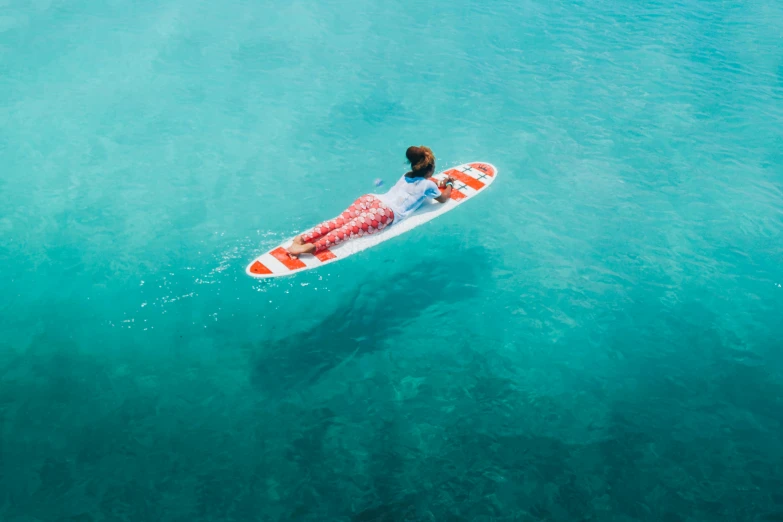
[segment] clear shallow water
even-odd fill
[[[5,0],[0,7],[0,337],[0,518],[11,521],[480,520],[776,520],[783,517],[783,358],[781,354],[783,153],[783,8],[775,2],[513,2],[475,3],[347,2],[78,2]],[[403,171],[403,150],[410,144],[432,145],[441,167],[479,159],[497,164],[502,176],[485,196],[396,240],[327,268],[271,283],[253,281],[242,273],[247,262],[289,235],[338,212],[381,177],[389,183]]]

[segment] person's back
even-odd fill
[[[393,210],[395,217],[394,222],[396,223],[403,220],[420,207],[427,199],[439,197],[441,194],[436,183],[430,179],[422,177],[410,177],[403,175],[398,181],[387,193],[375,196]]]

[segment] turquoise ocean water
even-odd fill
[[[2,0],[0,4],[0,485],[0,520],[5,522],[216,521],[775,521],[783,519],[783,272],[783,3],[772,1],[407,1]],[[404,149],[416,143],[432,146],[441,168],[478,159],[495,163],[501,175],[487,193],[422,228],[326,268],[271,282],[256,281],[243,274],[247,262],[292,234],[337,213],[381,178],[389,185],[404,171]]]

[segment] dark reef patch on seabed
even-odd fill
[[[531,433],[524,421],[536,406],[523,385],[501,376],[472,377],[483,373],[479,367],[441,361],[441,369],[468,388],[465,394],[450,389],[454,414],[446,415],[422,403],[439,397],[419,397],[381,419],[335,418],[336,412],[323,409],[322,430],[310,431],[295,444],[296,461],[304,464],[309,482],[326,485],[332,481],[334,469],[343,469],[353,457],[347,447],[364,448],[364,476],[352,475],[342,489],[336,486],[292,498],[299,519],[344,519],[346,512],[331,501],[336,494],[355,507],[349,519],[357,522],[407,520],[656,520],[671,522],[690,520],[756,520],[760,512],[774,518],[783,498],[774,491],[783,491],[781,452],[774,429],[780,418],[769,417],[783,390],[763,368],[746,366],[726,357],[736,340],[723,341],[708,311],[695,302],[684,304],[676,314],[650,313],[649,302],[626,310],[635,335],[621,326],[604,341],[623,353],[615,369],[620,380],[603,395],[609,402],[609,414],[598,429],[601,439],[580,445]],[[367,425],[367,439],[342,447],[343,459],[334,450],[335,426],[342,423]],[[421,447],[411,446],[409,432],[414,428],[434,431]],[[574,407],[551,400],[545,401],[552,412]],[[657,354],[647,359],[643,368],[635,366],[640,351]],[[674,337],[678,345],[650,352]],[[770,396],[770,402],[745,400],[761,396]],[[698,362],[716,365],[705,373]],[[757,422],[767,425],[760,432],[750,427]],[[470,350],[469,346],[454,346],[454,352]],[[747,415],[759,415],[753,422]],[[692,350],[686,358],[681,351]]]
[[[247,348],[253,352],[253,372],[250,380],[262,392],[276,396],[300,389],[314,383],[325,373],[351,358],[383,349],[387,339],[394,333],[405,329],[412,320],[425,313],[432,314],[432,328],[427,332],[411,332],[416,337],[433,337],[433,332],[456,327],[455,319],[449,316],[449,304],[466,300],[478,294],[474,282],[487,267],[488,252],[478,248],[461,251],[459,256],[442,258],[425,257],[415,268],[385,274],[359,286],[348,302],[329,314],[316,325],[302,332],[294,332],[281,339]],[[314,303],[297,303],[300,307],[318,306]]]

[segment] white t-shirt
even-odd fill
[[[438,197],[442,194],[433,180],[421,177],[410,178],[403,175],[398,181],[387,193],[376,196],[379,200],[392,209],[395,215],[394,223],[398,223],[407,217],[421,206],[427,198],[434,198]]]

